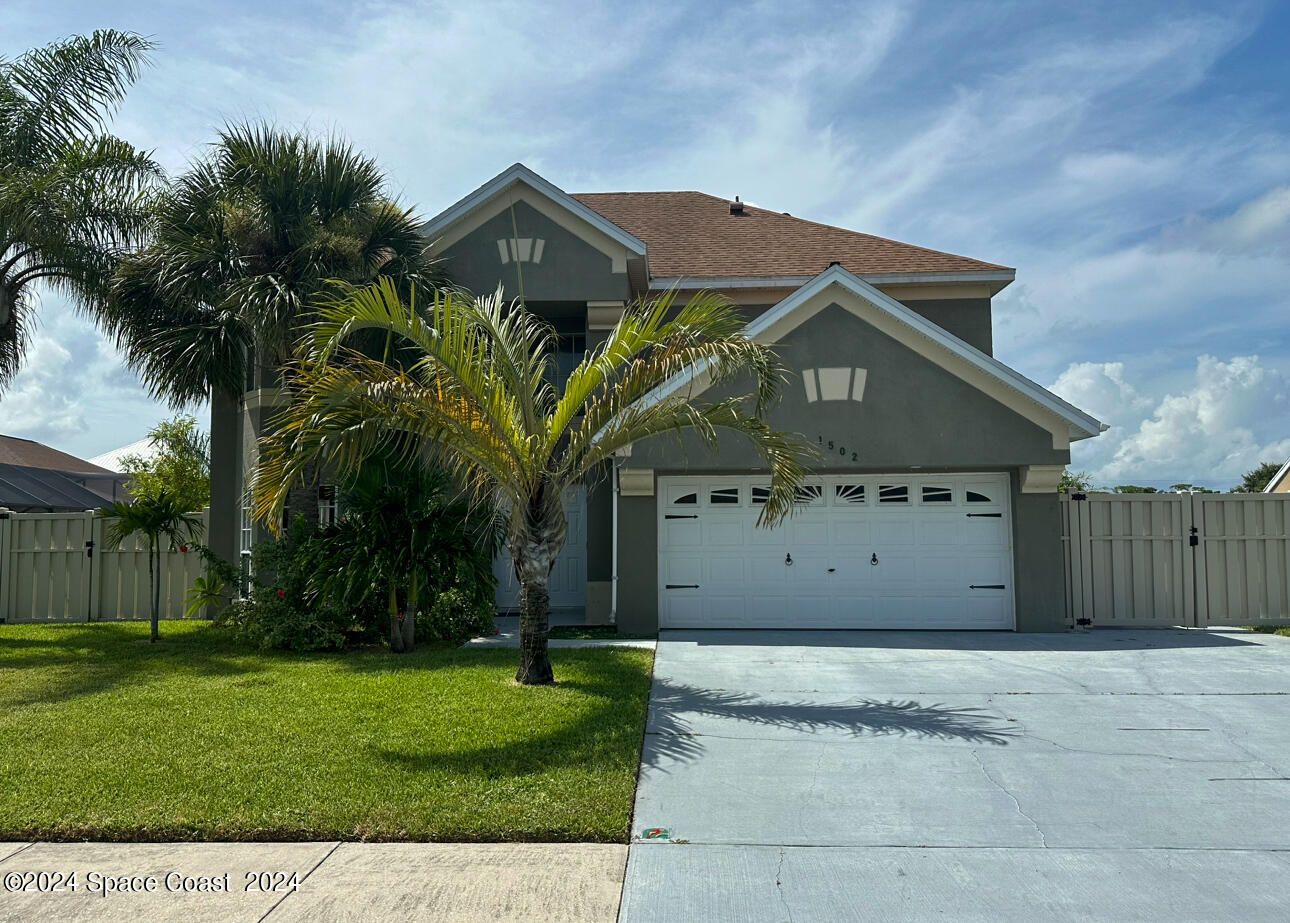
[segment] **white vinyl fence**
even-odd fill
[[[79,622],[150,618],[148,568],[146,540],[136,535],[118,548],[109,548],[104,541],[105,521],[91,512],[77,513],[0,513],[0,622]],[[165,548],[161,557],[161,617],[180,618],[185,610],[184,596],[196,577],[204,573],[204,563],[198,552]]]
[[[1143,627],[1233,625],[1290,623],[1290,494],[1079,494],[1061,499],[1068,613],[1075,625]]]

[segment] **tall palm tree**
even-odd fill
[[[200,518],[188,513],[185,506],[164,490],[155,495],[141,498],[131,503],[117,502],[101,514],[112,521],[104,537],[112,547],[119,547],[127,539],[137,534],[143,535],[147,542],[151,617],[151,643],[159,641],[159,622],[162,542],[167,540],[172,545],[178,545],[198,537],[202,527]]]
[[[106,133],[106,121],[146,62],[153,43],[132,33],[103,30],[34,49],[12,59],[0,58],[0,388],[9,383],[21,367],[36,311],[35,285],[42,282],[70,296],[76,304],[92,313],[104,296],[117,261],[125,249],[139,244],[147,230],[150,194],[162,177],[161,169],[149,155]]]
[[[330,279],[358,283],[391,276],[403,284],[433,280],[418,220],[386,193],[386,179],[376,163],[336,137],[324,140],[267,126],[237,125],[223,130],[205,158],[176,180],[158,205],[152,244],[121,264],[104,322],[154,396],[180,406],[212,399],[212,432],[220,413],[233,414],[254,365],[260,368],[264,387],[273,384]],[[316,504],[299,499],[290,506],[310,517],[316,516]]]
[[[646,438],[692,431],[712,448],[723,431],[747,439],[767,463],[773,481],[759,522],[769,526],[790,514],[808,450],[795,436],[770,430],[761,415],[776,396],[784,374],[772,350],[744,336],[742,319],[726,301],[706,293],[675,311],[672,294],[628,310],[605,341],[590,351],[557,391],[553,383],[554,338],[549,326],[519,305],[506,305],[499,294],[482,300],[436,291],[424,305],[385,281],[365,288],[350,288],[326,305],[302,344],[291,401],[261,445],[261,465],[254,484],[255,514],[273,523],[291,485],[311,463],[325,462],[353,471],[369,456],[394,442],[410,455],[432,455],[451,468],[479,497],[493,500],[509,523],[508,546],[521,587],[521,658],[516,680],[528,684],[551,683],[554,676],[548,655],[549,573],[567,538],[566,490],[602,475],[617,453]],[[701,403],[656,391],[674,375],[699,365],[713,384],[750,379],[749,394]],[[392,348],[379,358],[352,345],[360,334],[374,331],[385,337]]]

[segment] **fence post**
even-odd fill
[[[101,589],[103,542],[103,518],[91,512],[92,520],[88,531],[92,543],[90,547],[89,574],[87,621],[94,622],[102,620],[101,601]]]
[[[1189,559],[1191,566],[1191,583],[1193,595],[1194,626],[1198,628],[1208,627],[1209,617],[1209,602],[1207,560],[1207,548],[1205,540],[1205,514],[1203,494],[1188,494],[1184,506],[1190,519],[1185,523],[1187,527]]]
[[[1072,585],[1072,614],[1074,627],[1091,627],[1094,614],[1092,610],[1093,602],[1090,516],[1087,494],[1074,492],[1071,496],[1070,514]]]
[[[12,592],[11,582],[12,576],[11,544],[12,514],[8,509],[2,509],[0,513],[0,623],[6,623],[10,621],[11,615],[9,611]]]

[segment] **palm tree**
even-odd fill
[[[493,501],[508,521],[508,545],[521,587],[521,658],[516,680],[531,685],[554,681],[547,649],[550,571],[567,538],[566,490],[602,475],[616,454],[642,439],[691,431],[714,448],[722,431],[746,438],[765,460],[773,480],[759,523],[770,526],[790,514],[809,450],[794,436],[771,430],[760,416],[776,396],[784,373],[771,349],[744,336],[742,319],[726,301],[703,293],[675,312],[673,294],[628,310],[606,339],[587,354],[557,392],[552,383],[554,344],[551,328],[520,305],[505,305],[500,294],[482,300],[438,291],[424,305],[385,282],[346,290],[326,305],[303,341],[290,403],[281,413],[274,432],[261,441],[261,464],[254,484],[255,514],[273,524],[290,488],[313,463],[324,462],[353,471],[370,455],[394,443],[410,456],[435,455],[480,497]],[[713,384],[751,379],[751,393],[697,404],[684,396],[660,394],[657,389],[674,376],[699,365]],[[393,351],[377,358],[352,345],[359,334],[374,331],[386,337]]]
[[[162,539],[168,539],[171,546],[195,539],[201,531],[201,520],[187,512],[183,505],[164,490],[155,495],[141,498],[131,503],[117,502],[101,514],[113,520],[104,537],[112,547],[119,547],[128,538],[136,534],[141,534],[147,538],[151,613],[151,643],[159,641],[160,571]]]
[[[151,245],[121,263],[104,321],[153,395],[180,407],[212,399],[212,428],[220,411],[234,414],[252,365],[259,366],[265,387],[274,385],[329,279],[359,283],[390,276],[404,283],[433,280],[418,220],[385,192],[386,180],[376,163],[337,138],[320,142],[303,133],[283,131],[267,126],[239,125],[224,129],[206,157],[177,179],[158,205]],[[317,515],[316,500],[289,504],[312,520]]]
[[[149,155],[106,133],[105,122],[145,64],[153,44],[136,34],[104,30],[34,49],[12,59],[0,58],[0,388],[8,384],[20,369],[35,318],[35,284],[41,282],[63,292],[91,314],[104,297],[116,263],[126,248],[139,244],[147,230],[150,194],[161,178],[161,169]]]

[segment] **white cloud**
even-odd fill
[[[1243,473],[1266,461],[1283,461],[1290,453],[1290,383],[1280,370],[1268,366],[1257,356],[1240,356],[1224,361],[1205,354],[1197,358],[1193,376],[1183,389],[1148,397],[1126,379],[1123,363],[1081,363],[1070,366],[1051,387],[1055,392],[1113,424],[1112,431],[1073,446],[1072,466],[1089,472],[1102,484],[1184,482],[1221,486],[1238,481]]]

